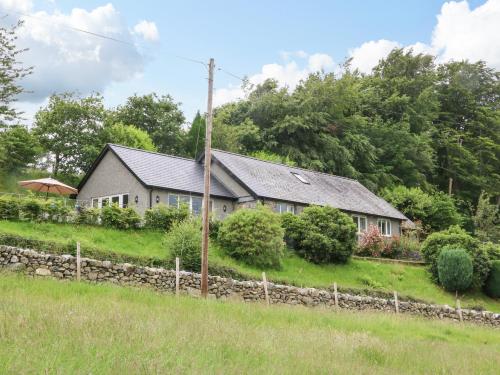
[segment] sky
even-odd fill
[[[170,95],[179,103],[189,123],[197,111],[205,112],[207,96],[207,69],[202,63],[214,57],[216,65],[214,102],[216,106],[242,98],[241,82],[237,77],[248,77],[251,83],[258,84],[269,78],[275,78],[281,85],[292,89],[309,74],[316,71],[336,72],[347,57],[352,59],[352,66],[366,73],[394,47],[411,48],[415,51],[435,54],[438,62],[467,59],[473,61],[484,60],[492,67],[500,71],[500,0],[439,1],[429,0],[271,1],[252,0],[174,1],[148,0],[139,1],[59,0],[0,0],[0,25],[11,25],[21,18],[26,22],[19,32],[18,46],[30,49],[19,58],[26,65],[34,65],[34,73],[20,82],[29,92],[20,96],[16,106],[25,112],[25,123],[31,125],[35,111],[47,104],[50,94],[73,91],[85,96],[95,91],[102,94],[108,108],[125,103],[127,96],[155,92],[161,95]],[[104,35],[121,42],[98,38],[74,28]]]

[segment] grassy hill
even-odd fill
[[[275,306],[268,308],[262,305],[223,302],[161,295],[148,290],[140,290],[106,284],[97,285],[42,279],[31,279],[16,275],[0,273],[0,373],[92,373],[96,374],[191,373],[201,374],[224,373],[346,373],[469,374],[474,373],[495,374],[500,366],[500,336],[497,331],[483,327],[384,314],[337,312],[296,307]]]
[[[391,292],[396,289],[400,294],[434,303],[454,305],[454,295],[446,292],[433,283],[424,267],[398,264],[386,264],[360,260],[351,260],[347,265],[314,265],[290,253],[284,260],[283,268],[278,271],[266,271],[269,280],[280,282],[285,282],[300,286],[315,287],[329,287],[336,281],[341,288],[358,288]],[[83,247],[92,247],[115,253],[136,256],[165,258],[167,254],[161,244],[163,235],[158,232],[144,230],[138,231],[121,231],[98,227],[76,227],[72,225],[0,221],[0,233],[8,233],[41,240],[47,240],[63,243],[70,241],[80,241]],[[212,246],[210,252],[210,263],[231,267],[247,277],[261,279],[261,270],[243,264],[225,256],[219,248]],[[479,292],[470,292],[461,297],[463,306],[468,307],[480,306],[492,311],[500,312],[500,301],[489,298]]]

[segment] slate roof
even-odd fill
[[[307,204],[329,205],[343,210],[405,220],[408,220],[404,215],[387,202],[370,191],[356,180],[299,168],[291,167],[281,164],[265,161],[220,150],[213,150],[212,156],[216,160],[241,183],[258,197]],[[297,173],[310,183],[303,183],[291,173]]]
[[[108,144],[87,174],[85,179],[80,183],[79,191],[92,172],[107,151],[110,150],[117,156],[138,180],[148,187],[153,188],[166,189],[203,194],[204,188],[204,170],[203,165],[193,159],[189,159],[136,149],[114,144]],[[217,179],[211,178],[211,195],[222,197],[234,198],[233,194],[226,189]]]

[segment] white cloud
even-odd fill
[[[33,3],[32,0],[0,0],[0,9],[2,9],[8,11],[27,12],[31,11],[33,7]]]
[[[466,1],[458,2],[449,2],[444,4],[441,9],[441,13],[437,16],[438,22],[433,32],[431,46],[437,50],[441,61],[468,59],[472,61],[485,60],[490,66],[500,69],[500,0],[490,0],[472,11]]]
[[[373,67],[393,49],[401,46],[398,42],[381,39],[382,40],[365,42],[360,46],[349,51],[349,55],[352,59],[351,63],[351,67],[365,73],[369,73]]]
[[[280,54],[284,60],[288,60],[292,56],[298,57],[303,56],[304,58],[308,56],[307,65],[301,68],[296,61],[286,61],[282,64],[274,63],[263,65],[260,72],[249,77],[249,82],[254,85],[262,84],[268,79],[275,79],[278,83],[279,87],[286,87],[290,89],[294,89],[299,84],[301,80],[304,80],[312,73],[320,71],[328,72],[333,71],[335,65],[331,56],[321,53],[310,55],[302,51],[298,51],[300,55],[295,52],[285,56],[282,51]],[[215,89],[214,100],[214,106],[219,106],[226,103],[244,98],[245,92],[239,87],[229,86],[228,88]]]
[[[24,25],[18,32],[18,47],[30,49],[19,56],[24,66],[34,66],[33,74],[23,79],[22,83],[24,88],[29,91],[19,97],[21,107],[23,102],[41,103],[49,94],[67,91],[76,91],[84,95],[94,91],[101,92],[113,82],[123,82],[141,74],[144,67],[144,59],[135,43],[134,34],[111,3],[89,10],[74,8],[67,14],[56,9],[50,12],[33,10],[31,1],[18,1],[0,0],[0,11],[7,13],[11,10],[21,8],[32,17],[23,17]],[[96,37],[85,33],[76,31],[72,27],[101,34],[126,42],[122,43]],[[12,12],[9,17],[0,19],[1,25],[11,25],[18,16]],[[149,38],[154,34],[148,34]]]
[[[143,40],[151,41],[155,41],[159,40],[159,33],[156,24],[153,22],[142,20],[134,26],[134,33],[141,36],[145,39]]]
[[[429,53],[437,56],[437,61],[442,62],[467,59],[471,61],[484,60],[492,67],[500,70],[500,0],[489,0],[484,4],[471,11],[467,1],[457,2],[453,1],[443,4],[440,12],[437,16],[437,23],[433,31],[430,44],[420,42],[404,47],[411,48],[417,53]],[[360,46],[349,51],[349,56],[353,58],[351,67],[356,68],[363,72],[369,73],[373,67],[395,47],[403,47],[399,42],[381,39],[364,43]]]

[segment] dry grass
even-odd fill
[[[360,374],[395,373],[449,374],[497,373],[500,363],[500,331],[481,327],[370,313],[355,313],[285,307],[279,307],[197,300],[186,297],[178,299],[148,291],[113,286],[35,279],[9,274],[0,275],[0,373],[24,374],[53,373],[63,374],[184,373],[301,373],[355,373]]]

